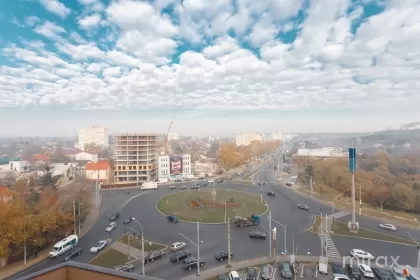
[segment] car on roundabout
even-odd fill
[[[115,221],[119,216],[120,215],[119,212],[114,212],[109,218],[110,221]]]
[[[215,255],[215,259],[218,261],[222,261],[227,260],[229,255],[227,251],[222,251],[220,252]],[[230,254],[231,259],[233,256],[233,254]]]
[[[187,247],[187,244],[183,242],[176,242],[172,244],[170,248],[171,251],[175,252],[183,249]]]
[[[297,207],[298,208],[302,210],[304,210],[308,211],[309,209],[310,208],[306,205],[302,204],[298,204]]]
[[[167,189],[172,190],[176,190],[176,186],[174,185],[171,186]]]
[[[263,232],[257,231],[253,231],[249,233],[249,237],[253,239],[266,239],[266,234]]]
[[[186,270],[190,270],[194,268],[197,268],[199,264],[200,267],[204,266],[204,261],[200,259],[194,258],[196,257],[189,257],[184,260],[183,268]]]
[[[189,188],[185,185],[183,185],[179,188],[182,189],[186,189]]]
[[[173,263],[180,262],[178,261],[184,260],[190,257],[191,257],[191,253],[190,253],[186,251],[179,251],[181,252],[177,252],[170,257],[170,261]]]
[[[266,193],[268,194],[266,195],[274,197],[275,195],[275,193],[271,191]]]
[[[214,183],[215,182],[214,179],[210,179],[209,181],[208,179],[208,183]]]
[[[95,254],[97,253],[107,246],[107,242],[106,240],[102,240],[100,241],[94,246],[90,249],[90,253]]]
[[[149,262],[154,262],[155,260],[163,258],[166,255],[164,251],[153,251],[148,254],[148,255],[145,259],[145,264],[147,264]]]
[[[360,249],[352,249],[351,251],[350,249],[350,254],[353,258],[354,257],[362,259],[372,259],[374,258],[372,254],[370,254],[370,253]]]
[[[397,229],[395,225],[391,224],[379,224],[378,226],[379,228],[391,231],[396,231]]]
[[[71,260],[82,253],[82,249],[80,248],[74,248],[70,250],[65,256],[63,260],[63,262],[66,262]]]
[[[179,221],[179,220],[176,216],[170,215],[172,216],[167,216],[167,220],[172,223],[178,223]]]
[[[128,224],[133,220],[135,219],[131,216],[127,216],[129,217],[124,218],[123,222],[124,224]]]
[[[106,232],[110,232],[114,230],[116,228],[117,224],[116,222],[111,222],[107,227],[105,230]]]

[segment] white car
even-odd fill
[[[209,181],[208,179],[208,183],[214,183],[214,179],[210,179]]]
[[[106,240],[102,240],[98,242],[95,246],[90,249],[90,253],[96,254],[97,252],[101,250],[107,245],[107,241]]]
[[[116,222],[111,222],[105,230],[107,231],[105,232],[110,232],[116,228],[117,224]]]
[[[371,254],[360,249],[354,249],[350,250],[350,255],[353,257],[355,257],[363,259],[372,259],[374,258]]]
[[[369,278],[374,278],[374,275],[370,267],[370,266],[363,264],[359,264],[358,267],[360,271],[363,275],[364,277]]]
[[[176,242],[172,244],[170,248],[171,250],[175,252],[176,251],[178,251],[182,249],[186,248],[187,244],[186,246],[186,243],[182,242]]]
[[[378,226],[379,228],[388,230],[392,231],[396,231],[397,229],[395,225],[389,224],[379,224]]]

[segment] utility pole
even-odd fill
[[[230,224],[229,217],[228,220],[228,267],[232,266],[231,265],[231,239]]]
[[[324,246],[323,244],[324,242],[323,238],[324,240],[323,235],[323,230],[321,233],[321,256],[323,256],[323,250]],[[320,225],[322,230],[322,213],[320,214],[321,218],[321,223]]]
[[[314,177],[310,176],[310,183],[311,197],[313,197],[313,178]]]
[[[274,247],[273,249],[274,253],[273,251],[274,257],[274,263],[276,267],[276,261],[277,259],[276,254],[276,250],[277,236],[277,232],[276,227],[274,227],[273,232],[273,238],[274,244],[273,248]]]
[[[271,215],[271,211],[270,209],[268,214],[269,216],[269,257],[272,258],[272,230]],[[275,253],[274,256],[275,258]]]
[[[328,248],[327,243],[328,227],[328,217],[326,213],[325,215],[325,257],[327,257]]]
[[[199,233],[200,233],[199,221],[197,221],[197,258],[198,262],[197,267],[197,276],[200,276],[200,237]]]
[[[351,174],[352,188],[352,213],[351,230],[353,231],[357,231],[356,224],[356,202],[355,185],[355,181],[356,161],[356,150],[352,144],[353,148],[349,148],[349,169]]]
[[[362,195],[361,191],[362,187],[361,189],[361,184],[359,184],[359,216],[363,215],[362,214]]]
[[[224,204],[225,208],[224,206],[225,210],[224,208],[225,212],[225,216],[224,220],[226,224],[227,220],[227,203],[225,200],[225,206]]]
[[[78,227],[79,237],[81,234],[81,223],[80,219],[81,213],[81,202],[79,199],[78,208]]]
[[[74,225],[74,234],[77,234],[76,225],[76,211],[75,200],[73,200],[73,209]]]

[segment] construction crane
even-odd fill
[[[171,121],[167,132],[165,136],[164,135],[165,155],[167,155],[169,154],[168,147],[168,136],[172,127],[176,114],[176,111],[173,116],[172,121]]]

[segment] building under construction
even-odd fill
[[[114,136],[114,162],[115,167],[114,175],[115,183],[129,183],[155,181],[156,179],[156,167],[157,163],[156,156],[157,135],[149,134],[140,134],[133,133],[129,134],[120,134]]]

